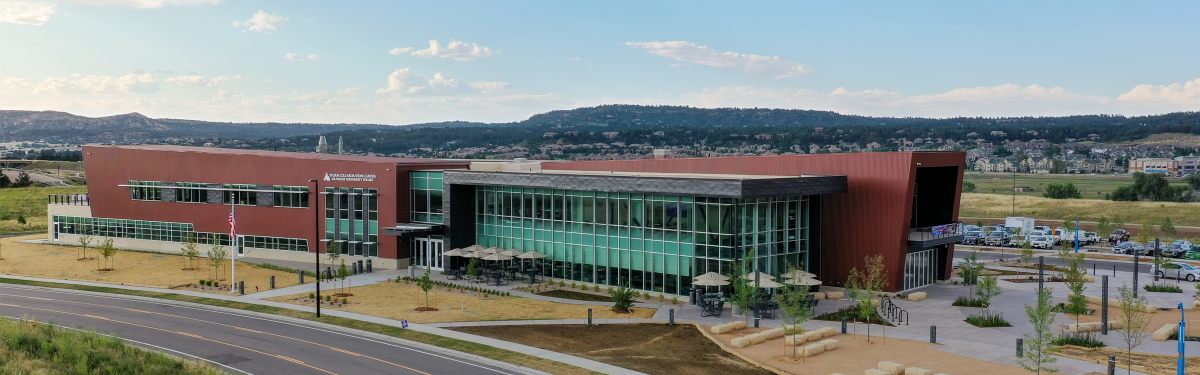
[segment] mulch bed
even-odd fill
[[[773,374],[724,351],[690,324],[671,326],[664,324],[614,324],[593,326],[581,325],[525,325],[458,327],[450,329],[555,351],[582,357],[649,374],[674,374],[727,375],[734,374],[767,375]]]
[[[599,295],[566,290],[557,289],[538,293],[535,294],[544,296],[568,299],[585,301],[604,302],[608,302],[612,301],[612,297],[607,297]]]

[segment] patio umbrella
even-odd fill
[[[469,252],[464,249],[453,249],[442,254],[445,256],[462,256],[465,254]]]
[[[777,288],[782,287],[782,284],[771,280],[763,279],[758,283],[758,288]],[[751,281],[750,286],[754,286],[755,282]]]
[[[490,254],[485,256],[481,258],[482,260],[491,261],[504,261],[513,259],[513,257],[496,253],[498,254]]]
[[[788,272],[781,275],[781,277],[791,279],[814,278],[817,276],[812,273],[807,272],[800,270],[793,270]]]
[[[789,279],[784,282],[785,284],[807,286],[818,285],[822,285],[822,281],[812,278],[805,278]]]
[[[701,286],[723,286],[731,284],[728,280],[724,280],[717,278],[707,277],[703,277],[704,275],[700,276],[702,277],[698,277],[693,280],[692,285]]]
[[[517,256],[517,258],[524,259],[539,259],[547,257],[546,255],[535,251],[530,251],[528,252],[527,252]]]
[[[759,279],[766,280],[774,280],[775,277],[765,273],[759,271],[755,271],[754,273],[747,274],[743,276],[744,279],[752,281],[756,279],[756,273]]]
[[[484,256],[484,254],[480,252],[468,252],[461,255],[461,256],[465,258],[480,258]]]
[[[498,253],[500,254],[512,257],[517,257],[524,253],[523,251],[512,249],[508,250],[505,250]]]
[[[693,283],[709,280],[728,281],[729,277],[713,272],[709,272],[698,276],[694,278]]]
[[[503,251],[503,249],[496,247],[491,247],[481,250],[483,253],[492,254],[498,253],[502,251]]]

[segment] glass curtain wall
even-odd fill
[[[443,211],[443,173],[434,171],[415,171],[410,173],[411,209],[411,220],[415,222],[440,224],[444,222]]]
[[[781,197],[758,199],[713,198],[667,195],[634,194],[485,186],[476,188],[477,243],[484,246],[540,252],[549,256],[539,263],[545,276],[608,285],[626,283],[636,289],[675,294],[686,294],[693,277],[706,272],[729,274],[732,260],[753,253],[760,270],[776,275],[786,271],[787,264],[803,265],[808,245],[808,201],[803,197]]]
[[[334,187],[325,188],[326,210],[325,237],[327,241],[337,241],[340,254],[374,257],[378,255],[378,214],[377,189]]]

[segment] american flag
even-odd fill
[[[228,219],[228,222],[230,226],[230,239],[236,239],[236,231],[235,206],[231,206],[231,212]]]

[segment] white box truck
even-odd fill
[[[1005,228],[1008,233],[1015,236],[1020,235],[1027,235],[1033,232],[1035,225],[1035,219],[1027,217],[1007,217],[1005,221]]]

